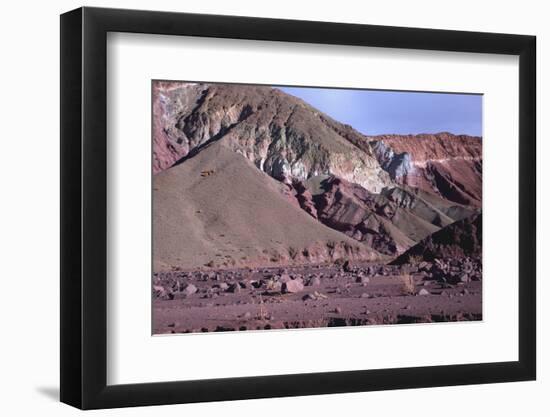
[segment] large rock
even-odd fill
[[[189,296],[194,294],[198,291],[197,287],[192,284],[187,284],[183,289],[182,291],[184,295]]]
[[[315,277],[310,278],[307,283],[307,286],[320,286],[322,282],[321,283],[321,279],[317,276],[313,276]]]
[[[282,288],[284,293],[296,293],[300,292],[304,290],[304,285],[302,279],[297,278],[284,283]]]
[[[232,293],[237,293],[241,291],[241,287],[239,283],[234,283],[230,285],[228,291]]]
[[[291,281],[292,279],[288,273],[282,273],[278,278],[278,279],[281,283],[285,283]]]
[[[153,285],[153,292],[155,297],[160,298],[165,296],[167,292],[166,291],[164,287],[159,285]]]

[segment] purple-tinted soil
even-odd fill
[[[481,265],[479,260],[464,258],[459,260],[437,260],[433,263],[422,262],[417,265],[405,265],[395,266],[375,264],[311,265],[298,267],[193,271],[174,271],[155,274],[153,282],[153,334],[322,327],[482,320],[482,296]]]

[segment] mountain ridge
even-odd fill
[[[323,174],[332,174],[356,183],[372,191],[378,191],[392,183],[387,172],[382,169],[370,148],[357,145],[362,136],[352,129],[324,116],[317,110],[303,101],[271,87],[233,85],[197,84],[185,88],[155,87],[153,95],[153,132],[155,145],[152,170],[157,173],[171,166],[186,155],[194,148],[216,137],[223,138],[230,148],[242,154],[260,169],[280,181],[289,182],[294,178],[304,180],[311,176]],[[341,136],[338,131],[345,132],[346,137]]]

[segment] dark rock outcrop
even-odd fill
[[[431,262],[441,258],[453,258],[476,257],[481,256],[482,246],[482,214],[478,213],[445,227],[424,239],[391,262],[394,265],[409,263],[411,259],[428,261]]]

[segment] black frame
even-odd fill
[[[531,36],[288,20],[95,8],[84,7],[61,15],[61,355],[61,401],[79,408],[88,409],[319,394],[534,380],[536,376],[536,157],[536,38]],[[107,178],[106,167],[106,35],[110,31],[157,34],[401,48],[519,55],[519,229],[519,361],[507,362],[268,376],[107,386],[106,381],[107,344],[106,337],[107,316],[106,311]]]

